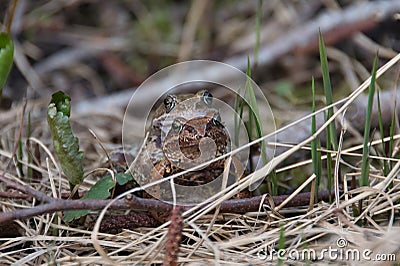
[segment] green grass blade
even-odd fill
[[[247,73],[248,80],[247,78],[246,91],[248,92],[249,96],[249,107],[250,119],[251,123],[254,123],[256,131],[256,135],[253,137],[258,138],[262,137],[263,132],[261,122],[258,106],[253,87],[252,86],[250,78],[251,78],[250,60],[248,57],[248,64]],[[265,149],[261,149],[263,158],[265,161],[267,158],[266,159]],[[260,142],[261,147],[264,147],[264,142]]]
[[[263,1],[261,0],[259,0],[258,3],[256,19],[256,41],[254,53],[254,64],[257,65],[258,61],[258,55],[260,44],[260,34],[261,28],[262,10],[262,5]]]
[[[13,63],[13,59],[14,49],[13,41],[7,33],[2,32],[1,34],[0,32],[0,98],[1,100],[2,90],[5,84]]]
[[[333,101],[332,98],[332,91],[330,79],[328,63],[326,49],[323,38],[321,32],[319,32],[319,47],[321,68],[324,87],[324,91],[326,100],[326,105],[331,105]],[[333,147],[336,151],[338,146],[336,134],[335,121],[333,121],[326,127],[326,149],[329,151]],[[328,190],[331,191],[332,189],[333,181],[332,158],[330,153],[328,151],[327,156],[327,160],[326,164],[327,168],[327,176]],[[325,114],[325,121],[329,120],[333,115],[333,107],[330,107]],[[331,202],[331,196],[330,199]]]
[[[397,116],[397,97],[394,97],[394,106],[392,114],[392,119],[390,129],[390,138],[389,142],[388,155],[390,158],[393,156],[394,138],[396,126]],[[391,160],[389,163],[389,173],[392,169],[393,167],[393,163]],[[396,92],[397,94],[397,91]]]
[[[22,141],[18,140],[18,145],[16,157],[17,157],[17,167],[19,171],[22,176],[24,175],[22,162],[23,158],[23,157]]]
[[[29,150],[31,147],[30,142],[29,138],[30,139],[32,131],[31,123],[31,119],[30,112],[28,114],[27,134],[27,138],[26,145]],[[29,180],[33,177],[33,169],[30,167],[28,167],[27,170],[27,176]],[[33,160],[31,151],[27,153],[28,158],[27,160],[29,164],[32,164]]]
[[[371,74],[371,80],[369,88],[368,101],[365,124],[364,134],[362,162],[361,171],[360,186],[369,186],[369,148],[368,144],[370,139],[370,127],[371,117],[373,102],[373,98],[375,91],[375,85],[376,75],[378,60],[378,54],[376,54],[374,59],[373,68]]]
[[[377,93],[377,98],[378,116],[378,120],[380,133],[381,139],[382,149],[382,153],[384,157],[387,157],[386,151],[386,147],[384,139],[384,133],[382,117],[381,109],[380,96],[380,91],[378,88]],[[384,176],[387,176],[388,172],[389,174],[389,170],[388,161],[387,160],[383,160],[383,168]]]
[[[311,143],[311,148],[312,164],[313,172],[316,176],[316,183],[315,198],[317,201],[318,197],[318,190],[320,183],[321,176],[321,172],[319,168],[320,166],[319,160],[321,159],[318,152],[318,147],[319,137],[316,137]],[[314,113],[316,109],[315,104],[315,93],[314,78],[312,78],[312,84],[311,88],[312,92],[312,113]],[[312,135],[314,135],[316,131],[316,118],[314,114],[312,117],[312,122],[311,129]]]
[[[250,79],[251,77],[250,63],[250,59],[248,57],[248,66],[247,73],[246,73],[248,78],[246,86],[246,90],[248,91],[249,95],[249,104],[251,117],[250,121],[254,122],[256,129],[256,133],[255,137],[258,138],[262,137],[262,126],[260,122],[260,118],[258,106],[254,92]],[[262,141],[261,144],[263,143]]]
[[[278,181],[276,171],[276,169],[273,169],[270,174],[271,182],[272,187],[271,185],[272,196],[273,195],[278,195]]]
[[[317,158],[318,166],[317,171],[318,169],[318,174],[322,179],[322,159],[321,146],[321,142],[319,138],[317,140]]]
[[[278,250],[284,250],[285,248],[285,231],[284,224],[282,221],[279,226],[280,227],[279,230],[278,248]],[[278,257],[277,265],[283,265],[283,261],[282,258]]]
[[[327,185],[329,193],[331,190],[332,192],[333,180],[333,167],[331,153],[328,152],[327,155],[326,163],[327,171]],[[329,202],[332,202],[331,194],[329,194]]]
[[[304,250],[308,250],[308,244],[307,240],[304,236],[304,235],[303,233],[301,239],[302,245],[302,249]],[[312,260],[311,254],[305,253],[305,255],[306,255],[304,259],[305,259],[305,264],[306,266],[310,265],[310,260]]]
[[[328,63],[326,49],[323,38],[321,32],[319,32],[319,47],[321,67],[324,87],[324,91],[326,100],[326,105],[331,105],[333,101],[332,93],[332,89],[330,79]],[[331,138],[327,138],[327,143],[330,142],[333,146],[336,151],[338,146],[337,141],[336,130],[334,121],[332,121],[327,128],[329,132],[329,137]],[[330,107],[327,112],[327,119],[331,118],[333,114],[333,107]]]
[[[235,98],[234,107],[235,112],[234,121],[235,134],[234,135],[234,143],[237,148],[239,144],[239,139],[240,125],[239,121],[242,119],[243,115],[243,101],[240,95],[241,95],[241,88],[239,88]]]
[[[249,99],[248,97],[249,107],[249,133],[250,139],[260,138],[263,137],[263,131],[260,116],[259,110],[258,106],[253,87],[251,81],[251,75],[250,60],[248,56],[247,76],[246,89],[248,93]],[[265,146],[265,142],[261,140],[260,144],[261,158],[265,164],[268,162]],[[277,180],[273,180],[272,181],[272,186],[270,192],[274,195],[274,191],[277,191],[276,183],[277,185]],[[263,181],[262,178],[259,182],[255,183],[250,186],[250,191],[254,190]],[[253,134],[253,127],[256,131],[254,136]],[[276,179],[276,175],[271,175],[271,179],[275,176]]]

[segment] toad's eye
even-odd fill
[[[217,113],[213,115],[213,120],[215,120],[219,122],[221,122],[221,117],[219,113]]]
[[[213,96],[209,91],[205,90],[204,90],[201,95],[201,97],[203,101],[206,105],[210,105],[212,102]]]
[[[181,121],[177,119],[175,120],[174,120],[171,126],[173,131],[176,133],[178,133],[183,129],[184,123]]]
[[[214,114],[212,118],[212,122],[215,126],[219,126],[223,125],[221,123],[221,118],[220,114],[216,113],[218,114]]]
[[[167,114],[168,113],[175,107],[176,103],[176,99],[175,97],[171,95],[167,95],[163,102],[166,109]]]

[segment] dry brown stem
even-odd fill
[[[61,211],[72,210],[98,210],[102,209],[109,204],[112,200],[67,200],[50,197],[34,189],[27,185],[20,185],[0,174],[0,180],[8,187],[18,190],[34,197],[38,200],[45,203],[32,208],[22,209],[18,209],[0,214],[0,224],[14,220],[21,219],[27,219],[39,215]],[[117,210],[153,210],[159,212],[169,212],[173,209],[173,205],[154,199],[146,199],[133,196],[126,197],[128,198],[116,200],[112,205],[112,209]],[[256,197],[241,199],[234,199],[223,202],[220,209],[220,213],[237,213],[239,214],[259,210],[260,204],[264,204],[262,195]],[[306,192],[297,195],[285,206],[289,207],[306,205],[309,203],[310,193]],[[274,204],[279,205],[289,196],[283,195],[272,197]],[[319,192],[319,200],[327,200],[329,194],[326,190]],[[193,206],[183,206],[182,210],[188,210]]]

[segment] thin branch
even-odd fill
[[[0,181],[4,182],[8,186],[24,192],[37,198],[37,199],[48,203],[27,209],[18,209],[7,212],[0,213],[0,224],[19,219],[27,219],[35,216],[59,211],[76,210],[98,210],[102,209],[109,204],[112,200],[65,200],[50,197],[27,186],[20,185],[0,175]],[[171,212],[173,205],[154,199],[144,199],[129,195],[128,198],[116,200],[112,205],[113,210],[126,210],[130,209],[141,210],[153,210],[159,212]],[[221,205],[220,212],[243,213],[258,210],[260,204],[263,200],[263,196],[258,196],[252,198],[228,200]],[[300,206],[308,204],[310,192],[301,193],[294,197],[286,206]],[[272,197],[276,205],[282,203],[288,196],[285,195],[281,196],[276,196]],[[321,191],[319,194],[319,200],[326,200],[328,196],[328,191]],[[193,206],[185,206],[181,208],[186,211]]]
[[[27,199],[28,201],[32,201],[33,197],[25,194],[9,192],[1,192],[0,190],[0,198],[6,198],[23,199]]]
[[[4,183],[6,186],[20,191],[30,195],[34,197],[38,200],[44,202],[51,202],[56,199],[45,194],[32,188],[32,187],[25,185],[21,185],[7,178],[2,174],[0,174],[0,181]]]

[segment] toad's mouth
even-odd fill
[[[213,158],[220,153],[218,148],[215,149],[214,146],[219,146],[222,139],[227,135],[220,132],[214,132],[207,129],[209,125],[205,126],[205,131],[203,128],[197,129],[189,125],[186,125],[178,137],[179,143],[179,148],[182,153],[188,158],[192,159],[196,159],[200,157],[202,153],[211,151],[212,150],[216,150]]]
[[[227,152],[227,146],[229,142],[229,138],[225,128],[220,122],[212,117],[202,117],[189,120],[190,121],[181,121],[175,122],[173,125],[163,149],[165,155],[170,162],[182,169],[186,169],[209,161]]]

